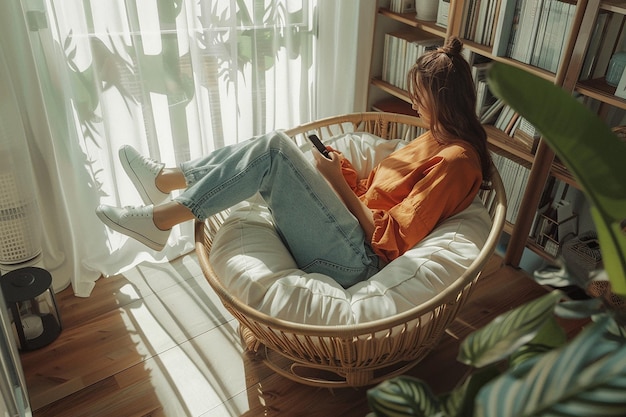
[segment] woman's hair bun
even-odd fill
[[[450,37],[446,42],[444,46],[440,50],[450,56],[462,54],[461,53],[463,47],[463,44],[461,40],[457,37]]]

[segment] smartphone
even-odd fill
[[[318,137],[317,135],[313,134],[312,134],[308,136],[309,139],[321,154],[328,159],[331,159],[329,152]]]

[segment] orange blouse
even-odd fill
[[[430,233],[439,222],[467,208],[475,197],[482,183],[482,171],[478,154],[470,144],[461,140],[445,144],[439,143],[427,132],[393,153],[374,168],[366,179],[357,179],[356,172],[348,159],[342,158],[342,172],[351,188],[373,212],[375,229],[371,243],[372,248],[383,261],[388,262],[400,256]]]

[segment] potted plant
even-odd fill
[[[436,397],[424,381],[404,376],[391,379],[368,391],[370,407],[376,416],[492,416],[496,417],[557,415],[562,416],[626,416],[626,330],[623,311],[602,297],[579,301],[568,300],[561,291],[555,290],[498,317],[486,326],[468,336],[461,345],[458,360],[473,367],[474,371],[451,392]],[[626,295],[626,143],[618,139],[605,123],[565,91],[551,83],[524,71],[501,63],[494,63],[488,75],[489,88],[541,131],[543,138],[574,176],[590,202],[592,215],[597,231],[605,269],[608,275],[612,294],[618,298]],[[554,315],[567,318],[591,317],[591,323],[569,342]]]

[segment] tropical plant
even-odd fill
[[[367,392],[370,406],[376,416],[492,416],[496,417],[557,415],[562,416],[626,416],[626,336],[622,312],[601,298],[578,301],[569,300],[560,290],[555,290],[498,317],[486,326],[470,335],[461,343],[458,360],[472,367],[473,371],[452,392],[436,397],[424,381],[405,376],[388,380]],[[491,68],[488,79],[490,89],[540,130],[545,141],[572,173],[591,203],[591,209],[612,291],[626,296],[626,172],[622,165],[626,159],[626,143],[619,140],[601,120],[564,90],[527,72],[497,62]],[[554,316],[566,318],[591,318],[590,324],[569,342]]]

